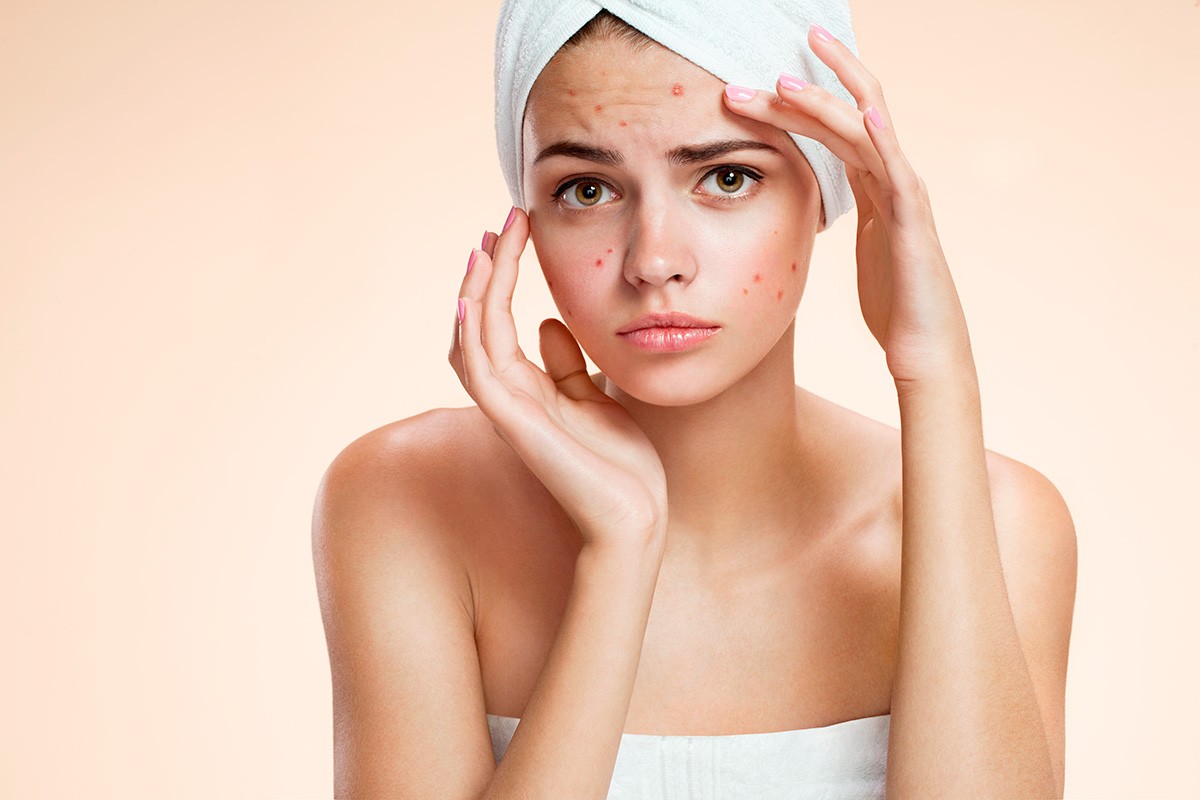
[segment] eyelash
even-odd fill
[[[570,213],[582,213],[590,210],[590,208],[579,208],[560,202],[563,194],[577,184],[585,182],[592,182],[606,187],[611,191],[615,191],[607,183],[598,179],[585,176],[567,181],[560,185],[554,192],[551,197],[552,202],[556,202],[565,210]],[[729,171],[740,173],[754,180],[756,186],[763,181],[763,176],[756,171],[747,167],[733,164],[718,165],[701,176],[700,183],[714,174]],[[756,194],[756,190],[752,189],[739,194],[722,197],[718,195],[709,195],[718,198],[718,202],[729,203],[740,201]]]

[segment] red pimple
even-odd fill
[[[547,282],[548,288],[553,288],[553,282],[548,280]]]
[[[612,254],[614,252],[612,248],[608,248],[607,251],[608,254]]]
[[[594,108],[595,112],[601,112],[603,107],[602,105],[596,105]]]
[[[573,97],[576,96],[576,91],[572,89],[568,89],[568,94]]]
[[[795,272],[797,270],[797,266],[795,262],[794,261],[791,265],[791,271]]]
[[[570,316],[574,315],[570,307],[566,307],[566,315]]]
[[[619,121],[619,126],[624,127],[625,127],[629,124],[624,120],[620,120],[622,121]]]
[[[762,278],[760,273],[755,273],[753,277],[754,282],[761,282]]]
[[[598,267],[602,267],[603,265],[603,259],[598,258],[595,262],[595,266]]]
[[[685,92],[683,85],[679,83],[675,83],[672,88],[672,94],[675,96],[682,96]]]
[[[777,291],[777,300],[782,300],[782,299],[784,295],[784,291],[781,289]]]

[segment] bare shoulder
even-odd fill
[[[334,708],[335,792],[338,796],[476,796],[495,767],[484,711],[485,699],[475,639],[473,594],[456,524],[471,496],[466,455],[488,443],[470,409],[436,409],[371,431],[347,445],[333,460],[322,479],[314,510],[312,542],[319,600],[330,661]]]
[[[314,549],[319,545],[315,532],[330,527],[320,525],[322,515],[336,508],[341,517],[355,520],[352,530],[338,531],[337,536],[373,540],[362,545],[382,549],[417,544],[436,554],[454,575],[457,593],[474,621],[478,606],[478,589],[487,565],[499,566],[498,560],[506,551],[504,534],[542,527],[541,522],[557,519],[562,511],[476,406],[460,408],[437,408],[382,426],[354,440],[337,455],[323,477],[314,514]]]
[[[1073,520],[1064,497],[1048,477],[1030,465],[996,451],[984,449],[998,550],[1014,623],[1041,712],[1052,762],[1061,788],[1065,767],[1065,686],[1076,591],[1077,565],[1077,539]],[[844,417],[845,429],[858,432],[853,439],[866,444],[860,450],[882,465],[880,474],[895,493],[896,507],[902,507],[901,440],[899,428],[848,412]]]
[[[423,529],[444,529],[456,510],[470,504],[481,477],[477,467],[503,444],[477,407],[437,408],[382,426],[355,439],[336,456],[323,477],[320,494],[343,503],[359,504],[377,516],[401,515],[412,523],[415,516],[424,522]]]

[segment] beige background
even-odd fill
[[[320,473],[342,446],[369,429],[429,408],[470,403],[445,360],[456,293],[469,250],[510,208],[495,156],[491,112],[494,0],[440,4],[433,16],[405,2],[5,2],[0,7],[0,518],[0,622],[6,643],[0,665],[0,795],[7,797],[324,797],[332,790],[330,683],[309,552],[309,514]],[[881,80],[908,156],[929,185],[941,235],[968,316],[982,385],[987,445],[1044,471],[1066,496],[1078,527],[1079,583],[1068,687],[1067,797],[1196,797],[1200,792],[1197,538],[1200,259],[1195,254],[1200,182],[1200,9],[1193,2],[852,0],[862,58]],[[820,237],[798,327],[797,380],[829,398],[895,426],[899,415],[882,354],[862,323],[854,291],[853,212]],[[555,313],[534,258],[526,257],[515,303],[523,344],[535,354],[537,322]]]

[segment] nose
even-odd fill
[[[647,284],[657,287],[674,280],[686,284],[692,281],[696,273],[696,266],[686,226],[665,199],[643,198],[634,217],[628,240],[629,244],[624,260],[624,277],[636,288],[642,288]]]

